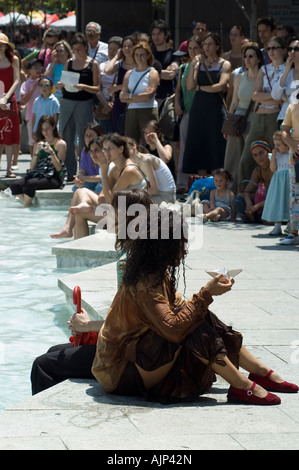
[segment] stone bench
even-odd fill
[[[52,248],[52,252],[56,257],[57,268],[80,268],[84,269],[88,268],[92,268],[110,263],[115,262],[117,258],[114,245],[115,243],[115,235],[104,231],[102,231],[90,236],[56,245]]]

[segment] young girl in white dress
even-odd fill
[[[262,219],[268,222],[274,222],[274,229],[268,234],[272,236],[278,236],[282,235],[281,226],[283,222],[288,222],[290,215],[290,204],[289,200],[290,196],[289,160],[289,148],[282,140],[282,131],[276,131],[273,136],[274,146],[271,157],[270,168],[274,174],[273,175],[268,190],[262,215]]]

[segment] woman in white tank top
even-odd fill
[[[244,67],[244,71],[237,74],[234,79],[233,86],[233,94],[229,112],[239,115],[245,115],[246,112],[251,100],[252,94],[256,81],[259,70],[263,63],[263,57],[259,46],[255,43],[247,43],[243,49]],[[226,150],[224,164],[224,168],[230,172],[232,176],[232,189],[234,193],[237,193],[238,187],[238,180],[239,162],[244,146],[245,141],[250,129],[250,124],[253,118],[253,105],[247,121],[247,126],[243,134],[239,136],[225,136],[227,140]]]
[[[159,158],[153,155],[138,152],[136,141],[131,138],[127,138],[131,156],[130,157],[133,162],[135,162],[145,175],[149,183],[148,191],[152,197],[153,200],[157,205],[164,201],[174,203],[176,200],[176,187],[174,179],[170,170],[165,162]]]
[[[136,44],[133,50],[133,58],[136,65],[134,69],[128,71],[124,77],[123,86],[120,96],[121,101],[128,104],[125,119],[125,136],[134,138],[139,144],[143,133],[142,131],[145,123],[152,119],[158,119],[158,104],[155,99],[155,95],[159,82],[159,74],[152,66],[154,62],[154,58],[149,45],[145,42],[141,42]]]

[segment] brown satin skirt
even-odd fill
[[[118,386],[112,393],[120,395],[142,396],[149,400],[164,403],[188,402],[196,400],[198,396],[208,391],[216,379],[215,374],[211,367],[213,363],[224,365],[221,359],[225,354],[238,369],[239,365],[239,355],[242,344],[242,335],[220,321],[216,315],[208,311],[204,322],[199,326],[181,343],[172,343],[158,335],[153,330],[148,330],[139,340],[136,347],[136,363],[144,370],[151,371],[171,362],[177,349],[181,347],[178,357],[169,373],[159,383],[149,390],[145,389],[142,379],[134,363],[129,362]],[[200,358],[204,359],[209,364],[204,364]]]

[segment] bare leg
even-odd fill
[[[20,151],[20,145],[18,144],[13,144],[13,166],[17,166],[18,164],[18,159]]]
[[[82,238],[88,236],[89,234],[88,219],[84,217],[84,214],[80,215],[79,214],[74,216],[75,218],[74,237],[76,239]]]
[[[252,385],[252,381],[250,380],[235,367],[230,361],[227,356],[223,356],[225,357],[221,359],[227,364],[224,366],[216,364],[217,363],[212,364],[212,368],[216,374],[221,376],[225,380],[233,387],[244,390],[248,390]],[[253,391],[253,394],[258,397],[263,398],[267,396],[268,392],[264,388],[257,384]],[[208,361],[198,358],[204,363],[208,364]]]
[[[75,215],[75,219],[74,236],[75,239],[84,237],[89,235],[89,232],[88,221],[92,221],[92,222],[97,223],[104,217],[100,216],[95,216],[95,211],[96,207],[92,207],[92,211],[87,213],[83,211],[82,211],[78,214]]]
[[[75,224],[75,216],[70,212],[69,211],[64,227],[57,232],[55,233],[50,235],[52,239],[53,238],[55,239],[64,238],[71,238],[73,235],[73,231]]]
[[[220,207],[218,207],[205,213],[206,218],[212,221],[217,221],[221,218],[225,219],[226,218],[228,217],[228,213],[227,212],[224,208]]]
[[[203,212],[203,214],[206,214],[210,212],[211,210],[209,205],[208,202],[202,202]]]
[[[7,175],[11,175],[12,174],[11,170],[12,160],[12,145],[8,146],[5,146],[5,149],[7,161]]]
[[[242,368],[249,372],[265,377],[269,373],[270,369],[252,354],[242,345],[240,352],[240,357],[239,361]],[[276,373],[274,371],[271,375],[271,380],[278,383],[282,383],[283,379]]]
[[[92,213],[94,210],[94,206],[98,206],[98,196],[95,192],[90,190],[86,188],[81,188],[76,191],[77,195],[77,201],[76,205],[71,206],[69,210],[72,214],[76,215],[84,213]]]
[[[29,197],[28,195],[24,194],[24,200],[23,198],[24,204],[24,208],[30,207],[32,203],[33,199],[34,198]]]
[[[53,238],[71,238],[73,235],[73,231],[75,224],[75,216],[70,212],[69,211],[65,224],[59,231],[55,233],[50,235],[52,239]],[[72,200],[70,204],[70,208],[78,203],[78,190],[76,190],[73,195]]]

